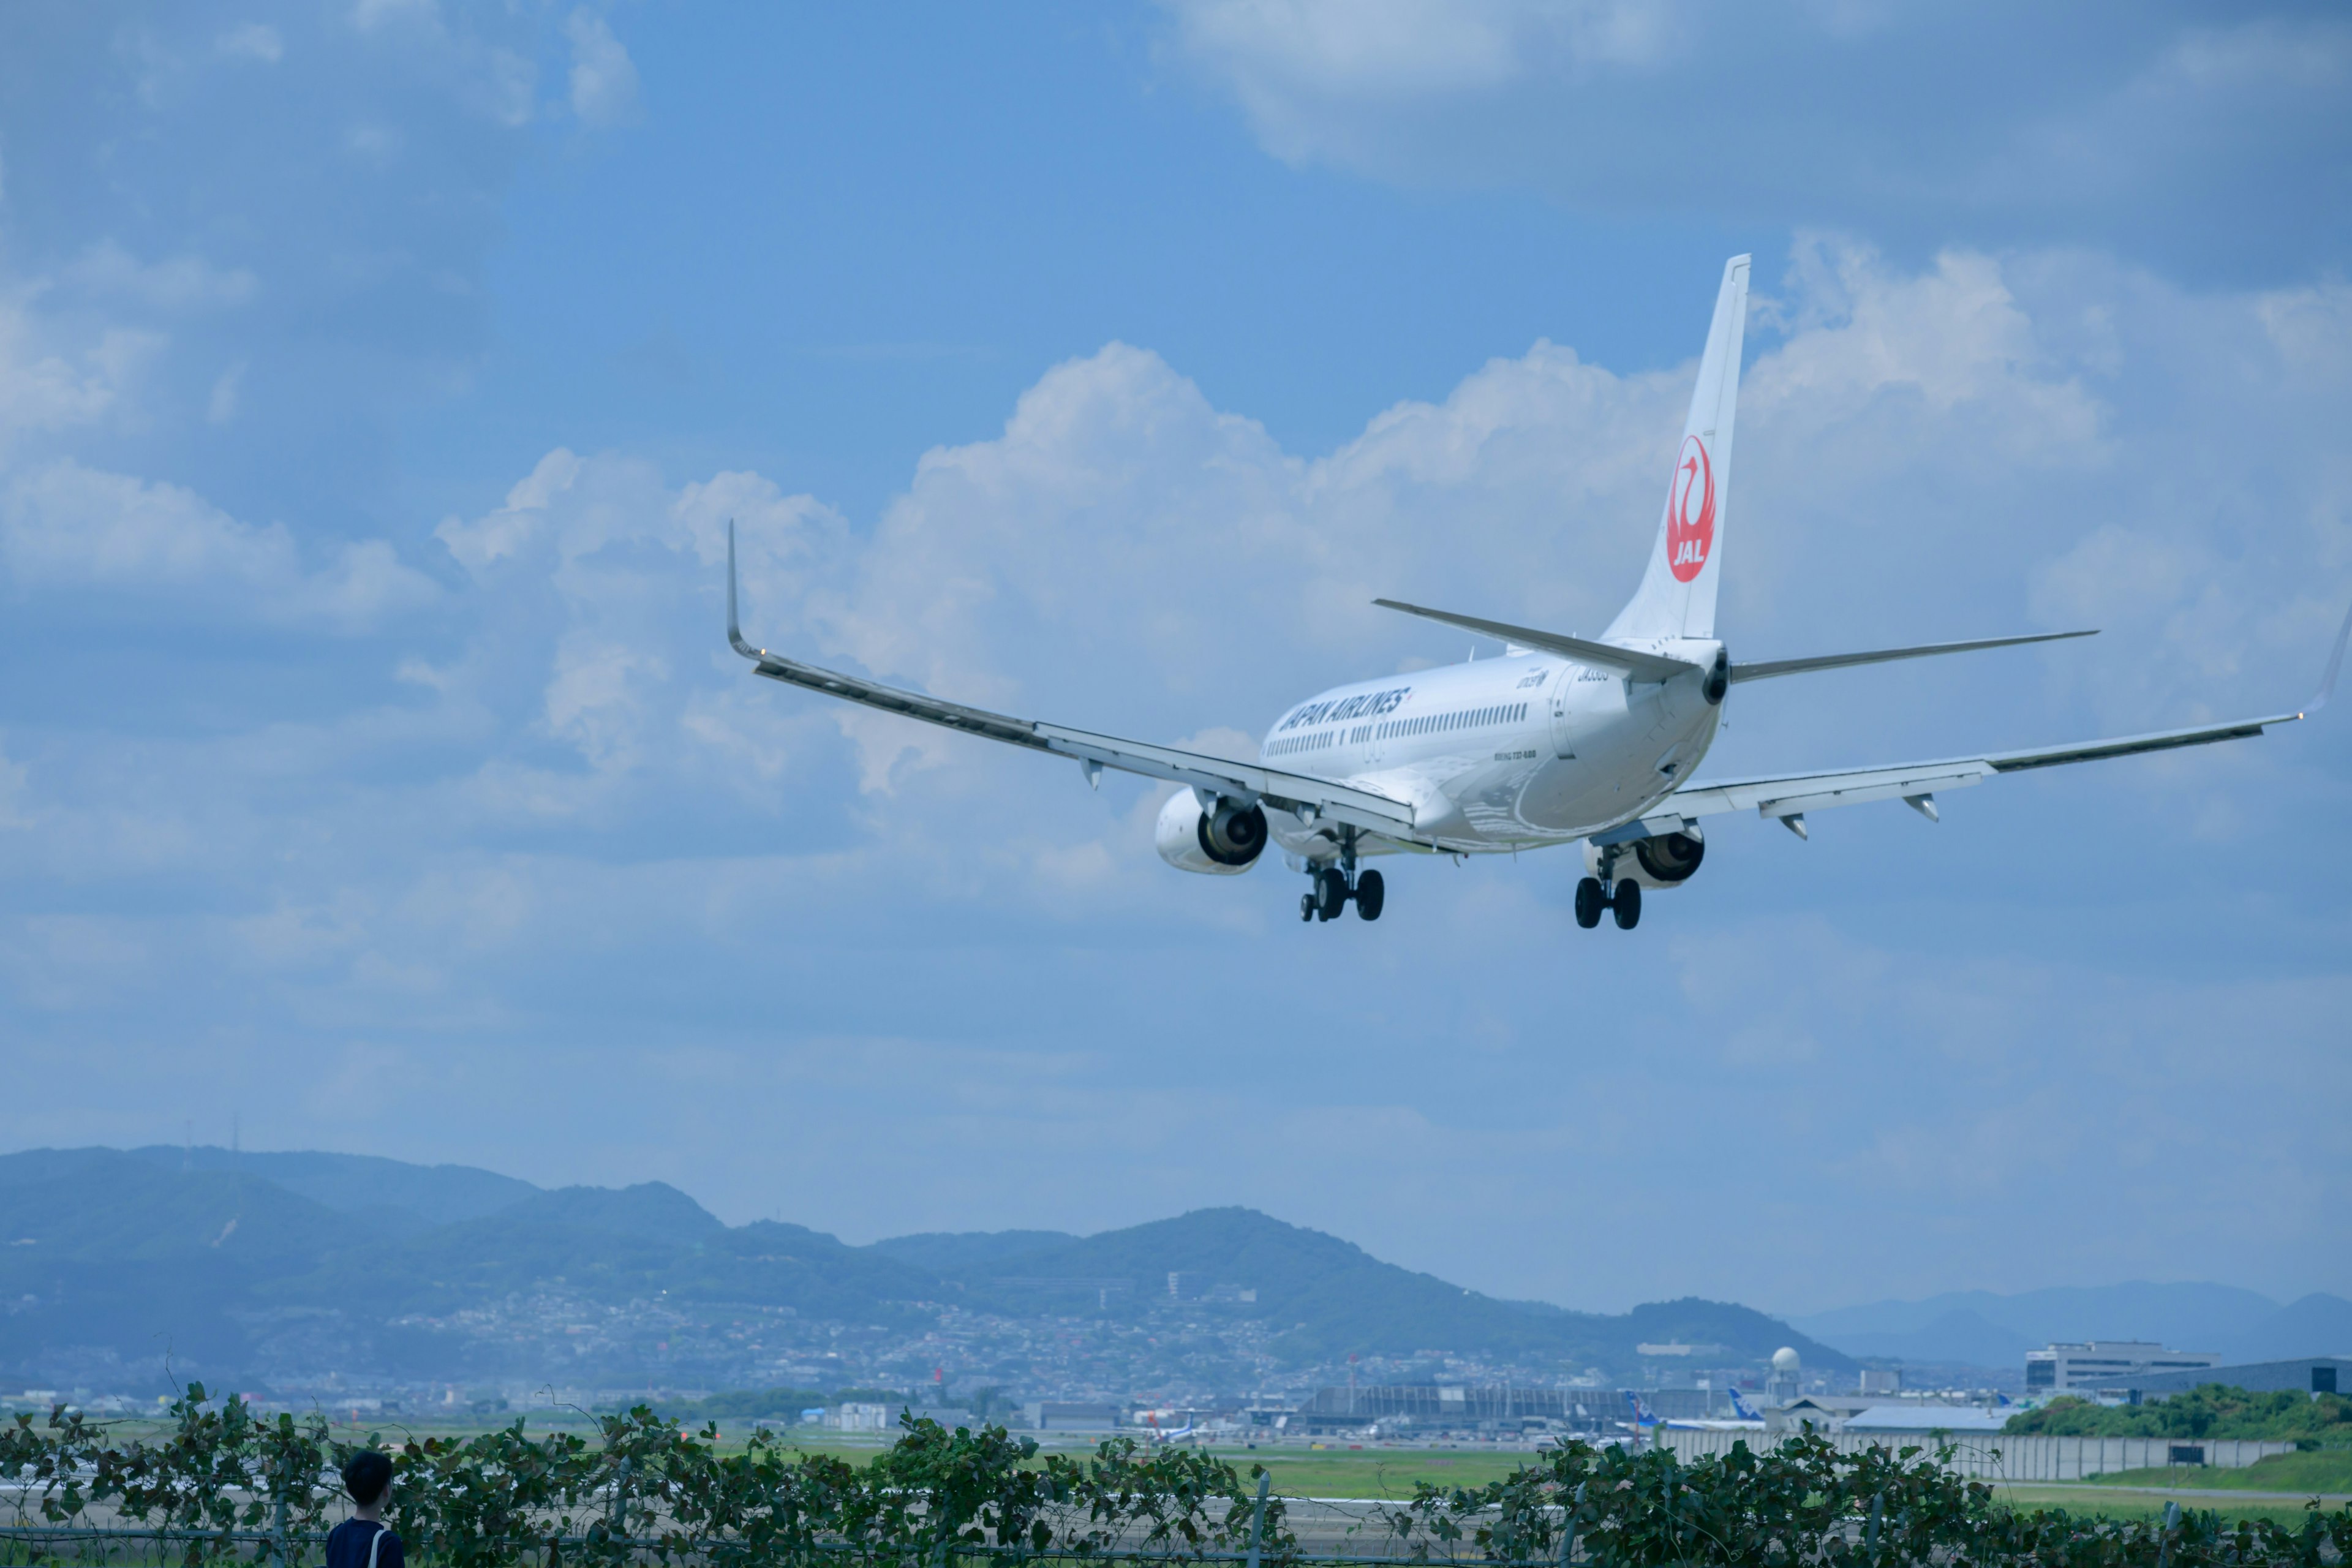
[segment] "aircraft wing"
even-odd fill
[[[1933,819],[1937,815],[1932,795],[1937,791],[1974,784],[1998,774],[2253,737],[2273,726],[2298,721],[2321,709],[2333,695],[2352,636],[2352,611],[2348,611],[2334,643],[2316,693],[2300,710],[2137,735],[1916,763],[1721,781],[1696,780],[1672,795],[1639,824],[1631,823],[1594,839],[1603,844],[1643,836],[1676,815],[1692,817],[1752,809],[1766,818],[1777,818],[1804,837],[1803,814],[1814,809],[1900,797]]]
[[[1692,817],[1753,809],[1761,816],[1789,822],[1801,836],[1804,813],[1833,806],[1902,797],[1932,817],[1935,793],[1978,784],[1996,774],[2258,736],[2268,727],[2304,719],[2308,710],[2215,724],[2056,746],[1905,764],[1719,781],[1696,780],[1670,796],[1653,815],[1679,814]]]
[[[1179,784],[1227,797],[1257,801],[1310,820],[1326,818],[1375,833],[1411,838],[1413,826],[1413,807],[1391,797],[1308,775],[1006,715],[884,685],[861,677],[808,665],[750,645],[740,630],[737,615],[733,532],[730,523],[729,642],[761,676],[894,713],[1079,762],[1091,776],[1104,767]]]

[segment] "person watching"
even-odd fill
[[[353,1516],[331,1531],[326,1543],[326,1568],[405,1568],[402,1540],[383,1521],[393,1476],[393,1464],[385,1454],[370,1448],[355,1455],[341,1469],[344,1487],[354,1506]]]

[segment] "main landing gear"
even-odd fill
[[[1614,880],[1613,892],[1598,879],[1587,876],[1578,883],[1574,900],[1577,923],[1585,930],[1598,927],[1604,910],[1613,910],[1615,922],[1621,930],[1632,930],[1638,924],[1641,911],[1641,884],[1630,879]]]
[[[1338,866],[1324,866],[1309,872],[1313,888],[1300,899],[1301,921],[1338,920],[1351,900],[1360,919],[1368,921],[1378,920],[1384,905],[1384,879],[1376,868],[1357,872],[1353,829],[1347,829]]]

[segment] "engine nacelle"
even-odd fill
[[[1236,875],[1247,870],[1262,854],[1269,837],[1264,810],[1255,804],[1244,806],[1221,799],[1213,814],[1203,810],[1195,795],[1189,789],[1171,795],[1161,810],[1155,827],[1156,848],[1162,858],[1176,868],[1209,875]]]
[[[1680,885],[1693,875],[1703,861],[1705,848],[1702,832],[1694,825],[1683,830],[1642,839],[1617,847],[1613,876],[1620,879],[1632,879],[1646,888],[1664,889]],[[1604,851],[1589,841],[1584,845],[1584,859],[1589,874],[1600,876]]]

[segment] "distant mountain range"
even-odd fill
[[[1758,1363],[1786,1343],[1820,1369],[1852,1369],[1848,1357],[1758,1311],[1690,1298],[1608,1316],[1496,1299],[1380,1261],[1345,1241],[1241,1208],[1210,1210],[1088,1237],[1044,1231],[907,1236],[860,1247],[796,1225],[763,1221],[731,1228],[668,1185],[546,1190],[483,1170],[326,1153],[250,1153],[160,1147],[35,1151],[0,1157],[0,1379],[131,1390],[162,1387],[168,1374],[316,1384],[322,1379],[552,1381],[719,1387],[792,1382],[833,1388],[883,1376],[946,1380],[947,1368],[1022,1387],[1181,1384],[1206,1368],[1242,1385],[1272,1371],[1331,1365],[1354,1353],[1386,1363],[1632,1373],[1648,1341],[1724,1346],[1720,1363]]]
[[[1856,1357],[1897,1358],[1912,1363],[2002,1367],[2021,1364],[2025,1352],[2055,1341],[2151,1340],[2179,1350],[2216,1352],[2231,1363],[2352,1352],[2352,1300],[2318,1292],[2284,1305],[2252,1290],[2212,1284],[2134,1282],[2108,1287],[2051,1289],[2004,1296],[1984,1291],[1948,1292],[1917,1300],[1888,1300],[1792,1318],[1792,1325]]]

